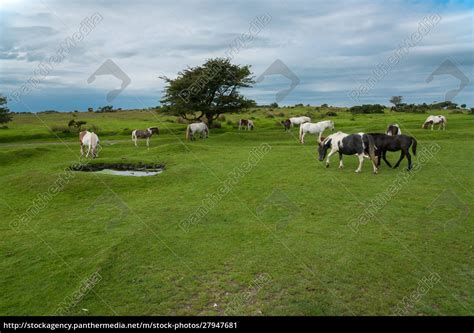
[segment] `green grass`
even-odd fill
[[[296,127],[287,133],[277,123],[284,117],[266,118],[266,111],[257,111],[244,115],[226,116],[234,122],[241,117],[255,117],[256,130],[249,132],[238,132],[224,120],[222,129],[212,130],[208,140],[183,142],[185,125],[176,123],[173,118],[145,111],[135,111],[97,114],[79,113],[75,118],[99,126],[103,149],[96,162],[139,162],[164,163],[167,169],[160,175],[142,178],[75,173],[56,196],[16,233],[9,225],[29,208],[35,198],[64,175],[64,169],[80,159],[76,135],[58,137],[47,129],[52,126],[65,126],[73,115],[66,114],[16,115],[8,130],[0,130],[0,185],[1,241],[0,281],[2,290],[0,309],[1,315],[52,315],[61,303],[77,294],[85,280],[97,271],[102,279],[66,310],[68,315],[222,315],[240,299],[237,315],[391,315],[402,299],[417,290],[420,280],[434,272],[442,279],[420,297],[406,313],[412,315],[472,315],[473,304],[473,179],[472,170],[474,116],[443,112],[448,118],[447,131],[430,131],[419,128],[427,115],[403,114],[355,115],[341,112],[334,118],[336,129],[349,133],[383,131],[389,122],[399,122],[404,133],[414,135],[419,141],[418,151],[435,143],[442,149],[415,173],[375,216],[355,233],[347,225],[362,213],[370,201],[386,191],[397,176],[405,174],[406,159],[397,171],[382,165],[378,175],[372,175],[370,165],[366,160],[361,174],[355,174],[357,159],[346,155],[344,170],[337,169],[337,156],[333,157],[331,167],[327,169],[317,159],[314,138],[307,136],[305,145],[298,144]],[[184,232],[178,225],[197,209],[206,195],[217,192],[233,169],[247,160],[252,149],[264,143],[272,149],[260,159],[204,217]],[[161,134],[152,139],[150,149],[134,148],[125,129],[143,128],[160,126]],[[307,113],[308,108],[274,110],[287,116]],[[253,282],[264,273],[272,279],[257,289]],[[399,154],[389,153],[389,160],[395,162]],[[438,208],[430,214],[428,208],[434,202]]]

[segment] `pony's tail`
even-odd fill
[[[134,141],[136,138],[136,131],[134,131],[136,130],[132,131],[132,140]]]
[[[417,145],[417,141],[416,139],[412,137],[412,151],[415,156],[416,156]]]
[[[188,125],[186,131],[186,140],[189,140],[190,129],[190,125]]]
[[[375,162],[378,162],[376,161],[375,148],[376,148],[375,145],[374,139],[371,135],[367,135],[369,147],[368,151],[370,159]]]

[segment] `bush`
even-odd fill
[[[71,131],[69,127],[62,126],[58,126],[56,125],[51,127],[52,132],[58,133],[62,133],[66,134],[71,133]]]
[[[285,113],[283,112],[278,112],[276,115],[279,117],[285,117]]]
[[[188,121],[182,117],[181,116],[176,118],[176,122],[180,124],[188,124]]]
[[[225,115],[224,114],[220,114],[222,115],[219,115],[217,119],[220,121],[225,121],[226,119]]]
[[[329,117],[332,117],[337,116],[337,113],[333,111],[327,111],[325,115]],[[383,111],[382,112],[383,114]]]
[[[266,118],[273,118],[276,116],[271,112],[266,112],[265,115]]]
[[[0,126],[0,129],[8,129],[8,126],[6,125],[2,125],[4,126]]]
[[[452,114],[463,114],[463,111],[459,110],[453,110],[448,113]]]
[[[380,113],[384,113],[384,106],[379,104],[366,104],[364,105],[358,106],[354,106],[349,109],[350,112],[354,114],[365,114]]]
[[[218,129],[222,128],[222,124],[218,121],[213,121],[212,125],[210,127],[214,129]]]
[[[100,131],[100,128],[97,126],[93,124],[88,128],[89,131],[97,133]]]
[[[232,120],[228,119],[230,120],[227,120],[226,124],[229,125],[233,126],[234,125]]]

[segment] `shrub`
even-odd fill
[[[0,126],[0,129],[8,129],[8,126],[6,125],[2,125],[4,126]]]
[[[366,104],[364,105],[358,106],[354,106],[349,109],[350,112],[354,114],[363,114],[380,113],[384,113],[384,106],[379,104]]]
[[[332,117],[337,116],[337,113],[333,111],[327,111],[325,115],[329,117]]]
[[[230,120],[227,120],[226,124],[229,125],[233,126],[234,125],[232,120],[228,119]]]
[[[97,126],[93,124],[88,128],[89,131],[97,133],[100,131],[100,128]]]
[[[188,124],[188,121],[182,117],[181,116],[176,118],[176,122],[180,124]]]
[[[225,115],[224,114],[220,114],[222,115],[219,115],[217,119],[220,121],[225,121],[226,119]]]
[[[56,125],[51,127],[52,132],[58,133],[62,133],[66,134],[71,133],[71,131],[69,127],[62,126],[58,126]]]
[[[211,126],[209,127],[216,129],[222,128],[222,124],[218,121],[213,121]]]
[[[273,118],[276,116],[271,112],[266,112],[265,115],[266,118]]]
[[[283,112],[278,112],[276,115],[279,117],[285,117],[285,113]]]

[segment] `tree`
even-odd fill
[[[12,114],[11,114],[9,109],[7,106],[7,98],[1,95],[0,96],[0,123],[2,124],[7,123],[12,120]]]
[[[403,97],[401,96],[392,96],[390,100],[389,99],[390,103],[391,103],[396,107],[394,108],[398,108],[402,103]]]
[[[180,116],[187,120],[200,120],[204,117],[206,118],[209,126],[220,114],[227,113],[238,112],[245,108],[252,107],[256,105],[255,101],[245,98],[239,93],[239,89],[250,87],[255,83],[249,65],[241,66],[231,64],[228,59],[221,58],[209,59],[202,66],[190,67],[178,73],[177,78],[172,79],[165,76],[159,77],[165,81],[166,85],[163,98],[160,100],[163,106],[162,111],[168,113]]]

